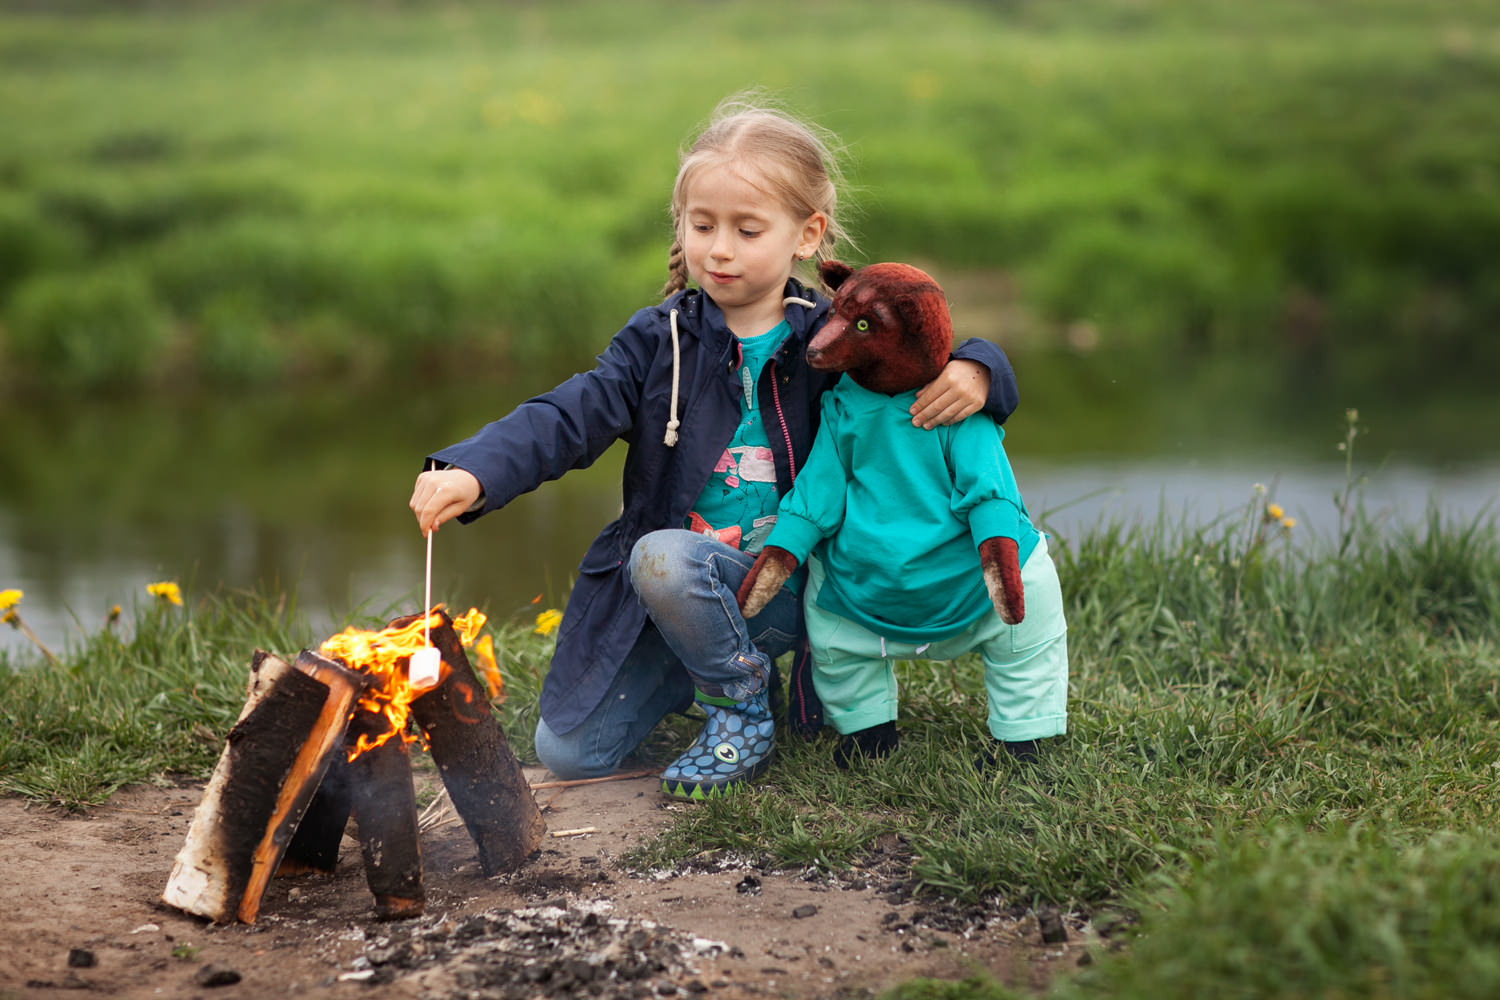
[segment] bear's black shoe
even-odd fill
[[[1021,764],[1034,764],[1039,760],[1040,752],[1039,740],[1001,741],[992,738],[981,755],[974,760],[976,770],[985,771],[993,770],[998,764],[1002,752]]]
[[[862,758],[871,761],[885,757],[895,750],[899,743],[899,733],[893,720],[845,735],[834,751],[834,762],[838,768],[847,770],[855,759]]]

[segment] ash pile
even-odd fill
[[[609,902],[569,903],[561,900],[540,906],[514,910],[490,910],[455,919],[443,915],[384,926],[366,941],[364,952],[339,979],[384,984],[411,976],[421,976],[423,996],[451,1000],[530,1000],[534,998],[595,997],[606,1000],[705,995],[729,984],[701,979],[699,961],[734,952],[723,943],[689,935],[644,919],[612,917]]]

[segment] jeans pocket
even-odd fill
[[[795,636],[775,626],[769,626],[751,633],[750,638],[758,650],[774,660],[792,648]]]

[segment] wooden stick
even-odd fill
[[[661,768],[650,768],[626,772],[622,772],[600,777],[580,779],[544,781],[530,784],[529,787],[534,790],[540,789],[573,787],[598,783],[632,779],[657,775],[661,773]]]
[[[553,831],[550,835],[555,838],[572,837],[596,833],[598,828],[590,826],[567,830]]]

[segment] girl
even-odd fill
[[[812,371],[803,359],[807,342],[825,318],[830,302],[791,276],[798,261],[830,258],[842,234],[836,219],[836,176],[828,147],[813,129],[778,112],[730,100],[682,157],[670,204],[674,231],[664,302],[637,312],[600,355],[593,370],[573,377],[457,444],[429,456],[431,470],[418,476],[409,504],[424,534],[455,517],[467,522],[568,471],[592,463],[617,439],[627,440],[622,515],[600,533],[580,563],[541,694],[535,746],[542,763],[564,779],[610,774],[666,714],[700,704],[708,718],[694,744],[663,772],[663,789],[672,796],[697,799],[723,794],[762,772],[770,763],[774,739],[770,698],[776,657],[799,648],[791,691],[793,721],[805,731],[816,730],[820,711],[808,684],[798,590],[789,586],[749,622],[738,611],[735,595],[812,444],[820,395],[837,378]],[[912,422],[924,427],[954,422],[982,408],[1002,422],[1016,406],[1016,386],[1008,360],[995,345],[973,339],[958,348],[944,372],[917,395]]]

